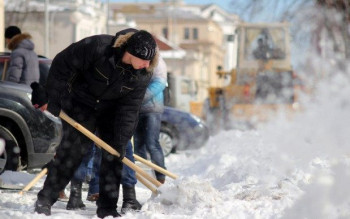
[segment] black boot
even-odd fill
[[[38,199],[35,203],[35,210],[33,210],[39,214],[45,214],[47,216],[51,215],[51,205],[48,201],[40,200]]]
[[[138,211],[140,210],[142,206],[136,199],[135,186],[129,187],[123,185],[123,202],[121,210],[121,213],[124,214],[129,211]]]
[[[98,206],[97,211],[97,216],[100,218],[109,217],[107,216],[117,217],[121,217],[121,216],[117,211],[115,208],[111,209],[107,208],[99,208]]]
[[[67,210],[73,210],[78,209],[85,210],[86,208],[82,200],[82,182],[77,181],[75,180],[71,180],[71,188],[69,200],[66,207]]]

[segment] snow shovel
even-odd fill
[[[134,155],[135,160],[139,161],[144,164],[157,171],[174,179],[178,178],[178,176],[177,175],[170,172],[147,160],[135,154]]]
[[[43,176],[47,174],[48,170],[47,168],[44,168],[39,174],[22,189],[19,193],[21,195],[23,195],[23,193],[29,191]],[[155,194],[158,194],[158,192],[156,188],[154,188],[152,184],[151,184],[136,172],[136,177],[138,181],[139,181],[145,186],[149,189]]]
[[[119,153],[110,146],[88,130],[72,119],[61,110],[60,117],[65,121],[70,124],[92,140],[99,146],[103,148],[112,154],[116,156],[120,156]],[[157,194],[158,192],[156,188],[155,188],[149,183],[145,180],[147,179],[151,182],[158,187],[162,184],[149,175],[136,165],[125,157],[122,161],[136,172],[136,176],[138,180],[154,193]],[[145,164],[164,174],[169,176],[175,179],[177,176],[154,164],[136,155],[136,159]],[[20,194],[23,194],[23,192],[29,191],[30,188],[37,183],[38,180],[44,176],[48,172],[47,168],[44,168],[33,180],[20,191]]]
[[[66,114],[62,111],[61,111],[59,115],[60,117],[61,118],[78,130],[89,138],[93,141],[99,146],[107,151],[113,155],[119,157],[120,155],[116,150],[99,138],[91,132],[71,118]],[[152,177],[135,164],[125,157],[121,160],[121,161],[132,169],[138,174],[147,180],[152,183],[157,187],[160,187],[162,184],[158,181]],[[151,184],[144,185],[152,191],[152,192],[157,193],[157,190],[152,187],[153,188],[150,188]]]
[[[38,175],[23,188],[19,193],[19,194],[23,195],[23,193],[29,191],[30,188],[36,184],[39,180],[40,179],[48,172],[48,169],[46,168],[44,168]]]
[[[23,193],[29,191],[31,187],[33,187],[43,176],[47,174],[48,170],[47,168],[44,168],[39,174],[22,189],[19,193],[21,195],[23,195]],[[151,184],[136,172],[136,178],[145,186],[149,189],[155,194],[158,194],[158,192],[156,188],[154,188],[152,184]]]

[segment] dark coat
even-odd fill
[[[87,107],[101,113],[106,110],[113,108],[116,115],[115,120],[118,127],[114,127],[115,134],[120,141],[116,144],[125,145],[132,135],[137,122],[138,112],[153,71],[154,66],[157,65],[157,56],[152,60],[149,69],[134,70],[131,65],[123,64],[121,61],[125,51],[125,46],[127,41],[132,34],[134,30],[118,32],[116,36],[106,35],[98,35],[89,37],[72,44],[57,55],[53,60],[47,82],[48,104],[48,110],[57,117],[62,107],[62,103],[68,99],[82,103]]]
[[[24,34],[19,34],[12,37],[7,47],[13,52],[11,54],[7,80],[12,82],[21,83],[29,85],[33,82],[39,82],[40,73],[39,72],[39,63],[37,55],[34,51],[34,43],[30,40],[31,38],[30,34],[22,33]]]

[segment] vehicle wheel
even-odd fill
[[[162,148],[164,156],[167,156],[176,149],[175,148],[177,142],[177,138],[175,132],[170,128],[166,126],[162,126],[160,132],[159,138],[159,142]]]
[[[20,149],[18,145],[17,141],[13,134],[6,128],[0,125],[0,138],[3,139],[5,144],[1,147],[0,148],[0,174],[6,170],[8,170],[17,171],[19,167],[20,163]]]

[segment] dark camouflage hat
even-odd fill
[[[149,32],[142,30],[135,32],[127,41],[126,51],[135,56],[141,59],[146,60],[152,60],[156,54],[156,50],[157,46],[156,42],[153,37]]]

